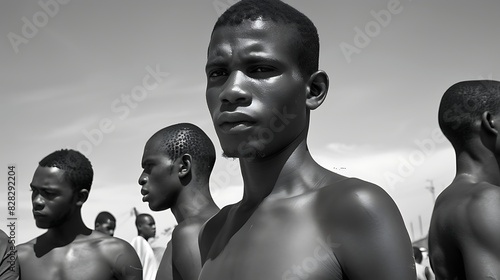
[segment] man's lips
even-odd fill
[[[243,121],[240,121],[236,122],[224,122],[218,126],[220,127],[222,131],[227,132],[240,132],[245,130],[251,127],[254,123],[254,122]]]
[[[45,217],[46,215],[39,213],[41,212],[33,211],[33,215],[36,219],[37,218]]]
[[[145,190],[143,189],[141,189],[141,194],[143,195],[142,200],[144,202],[146,201],[149,193]]]
[[[224,113],[220,114],[216,119],[216,125],[224,132],[229,132],[227,133],[235,132],[239,132],[248,129],[256,123],[255,119],[245,114],[236,112],[230,113]]]

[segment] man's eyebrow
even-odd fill
[[[36,186],[30,183],[30,187],[32,188],[46,190],[58,190],[55,188],[50,187],[50,185],[47,186],[47,185]]]
[[[207,70],[211,68],[220,68],[226,66],[226,63],[224,63],[224,59],[221,57],[216,57],[218,58],[210,59],[209,59],[205,67],[205,70]]]
[[[149,158],[144,159],[141,163],[141,167],[143,168],[146,166],[144,165],[150,164],[154,161],[153,160]]]
[[[258,55],[250,55],[242,58],[246,63],[253,64],[263,63],[276,64],[282,64],[282,62],[276,58]]]
[[[246,55],[242,57],[242,61],[247,64],[256,64],[263,63],[277,65],[282,63],[280,60],[275,58],[261,55],[253,54],[249,54],[251,55]],[[219,57],[212,59],[207,62],[205,69],[206,70],[213,68],[224,68],[226,65],[223,58]]]

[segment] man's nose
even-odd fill
[[[247,87],[247,81],[248,77],[243,72],[238,70],[239,71],[233,71],[225,82],[224,87],[222,91],[219,96],[220,99],[223,104],[245,104],[251,102],[251,95]]]
[[[138,184],[142,186],[147,183],[147,174],[146,174],[143,172],[140,176],[138,180]]]
[[[43,197],[39,194],[36,194],[32,199],[33,210],[42,210],[44,207],[44,201]]]

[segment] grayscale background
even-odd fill
[[[36,227],[31,212],[29,184],[39,161],[49,153],[62,148],[77,148],[89,157],[94,167],[95,175],[90,197],[82,209],[85,223],[92,228],[96,214],[106,209],[118,218],[115,236],[130,241],[136,234],[132,209],[153,214],[156,220],[158,238],[152,242],[154,246],[165,246],[170,237],[167,230],[176,224],[170,211],[152,213],[142,200],[137,180],[142,171],[140,162],[145,141],[157,130],[177,122],[192,122],[204,129],[215,143],[218,155],[222,154],[205,102],[205,62],[210,33],[217,18],[234,0],[198,1],[72,0],[0,1],[0,156],[0,228],[7,232],[7,166],[16,164],[16,243],[24,243],[44,232]],[[318,28],[321,44],[320,68],[329,73],[331,85],[326,102],[312,113],[308,142],[313,157],[327,169],[375,183],[385,189],[399,206],[413,242],[426,236],[433,204],[432,185],[436,196],[452,181],[455,169],[453,148],[440,132],[437,121],[437,109],[443,92],[455,82],[473,79],[500,79],[500,16],[500,2],[495,0],[451,0],[435,1],[399,0],[353,1],[285,0],[311,18]],[[242,191],[238,162],[219,156],[211,179],[213,196],[221,207],[240,199]],[[144,91],[145,79],[149,88]]]

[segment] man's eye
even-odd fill
[[[55,197],[56,195],[57,194],[53,192],[43,191],[41,193],[42,196],[50,199]]]
[[[273,70],[272,68],[268,67],[257,67],[253,69],[252,68],[252,72],[269,72]]]
[[[214,70],[209,73],[209,77],[218,77],[226,75],[226,72],[223,70]]]
[[[265,79],[279,75],[278,69],[270,66],[257,66],[250,68],[248,71],[248,76],[258,79]]]

